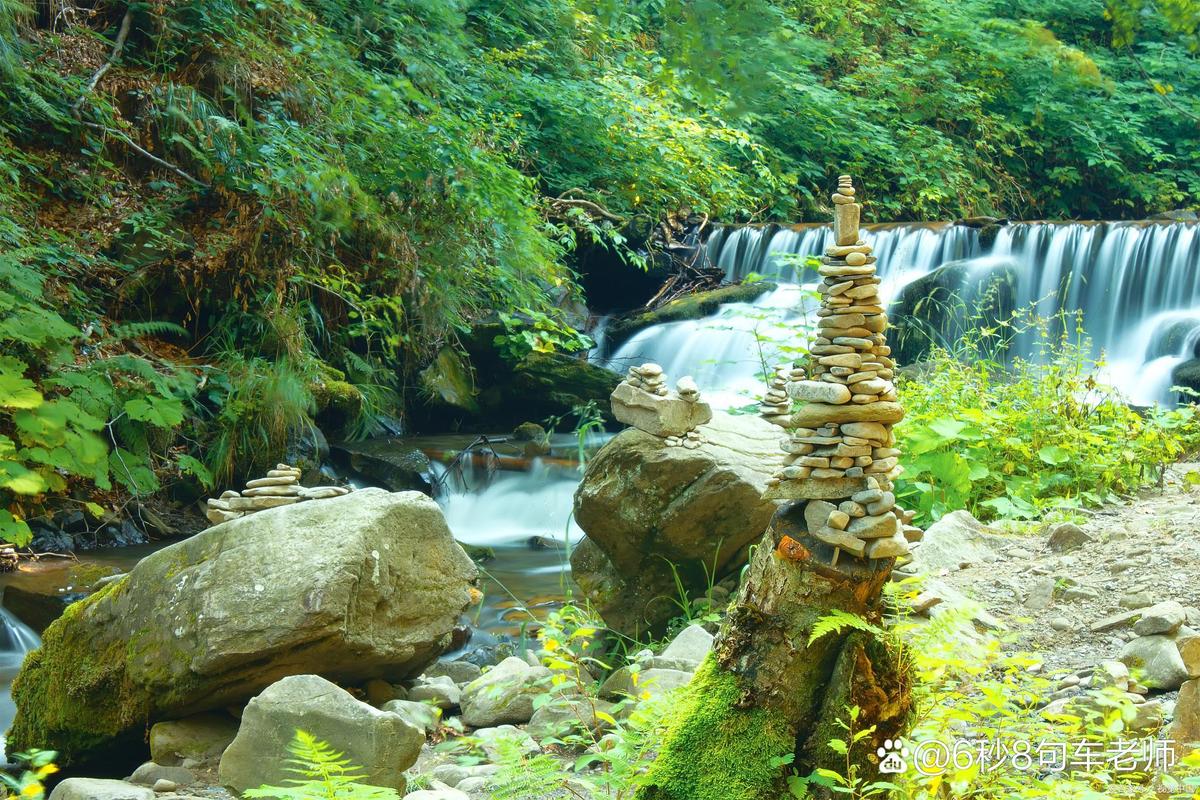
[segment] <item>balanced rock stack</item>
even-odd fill
[[[206,515],[210,522],[217,524],[270,508],[304,501],[334,497],[350,493],[353,489],[337,486],[304,487],[299,485],[300,469],[284,464],[277,464],[275,468],[267,472],[265,477],[248,481],[243,492],[227,490],[218,498],[207,499]]]
[[[892,482],[901,472],[892,426],[904,416],[891,380],[894,367],[884,333],[888,322],[878,291],[879,281],[871,248],[859,238],[860,209],[850,177],[842,175],[833,198],[835,243],[827,249],[820,266],[822,306],[818,311],[818,335],[811,344],[809,370],[792,372],[786,389],[798,405],[787,414],[791,435],[780,442],[785,454],[784,467],[769,480],[765,498],[808,502],[803,513],[809,535],[833,547],[834,560],[843,549],[861,558],[891,558],[908,554],[910,542],[920,540],[922,532],[911,525],[913,514],[896,506]]]
[[[667,444],[696,448],[704,440],[695,428],[712,420],[711,406],[701,401],[699,388],[690,376],[683,377],[676,383],[676,391],[673,396],[666,386],[667,377],[659,364],[649,363],[630,368],[625,379],[617,386],[611,396],[612,411],[616,419],[650,434],[666,438]]]
[[[776,367],[769,381],[769,388],[760,405],[760,415],[767,421],[782,427],[789,427],[791,404],[787,389],[789,381],[805,379],[803,371],[799,370],[799,377],[796,377],[797,370],[788,365],[782,365]]]

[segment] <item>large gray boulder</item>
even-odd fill
[[[453,539],[437,504],[418,492],[392,493],[372,488],[336,498],[280,507],[221,524],[144,558],[128,575],[72,607],[46,631],[43,647],[29,656],[12,687],[17,713],[8,740],[14,751],[34,747],[58,750],[61,760],[72,762],[124,744],[137,746],[148,723],[239,703],[287,675],[314,673],[354,684],[375,677],[398,681],[418,674],[446,648],[478,573]]]
[[[264,785],[280,786],[297,776],[288,771],[289,748],[298,731],[304,731],[339,752],[354,765],[361,768],[364,783],[404,791],[407,784],[403,772],[415,762],[425,741],[425,733],[397,714],[379,710],[356,699],[343,689],[316,675],[289,676],[270,686],[246,705],[237,736],[221,757],[219,775],[221,784],[236,794]]]
[[[610,627],[627,636],[662,632],[668,620],[679,613],[676,573],[688,594],[702,593],[710,581],[728,575],[744,563],[747,546],[760,538],[775,509],[775,503],[761,499],[767,480],[783,459],[779,444],[784,432],[756,416],[736,416],[717,411],[710,422],[698,428],[707,441],[696,449],[668,446],[662,438],[631,428],[614,437],[589,462],[575,498],[575,518],[588,537],[572,554],[573,576]]]

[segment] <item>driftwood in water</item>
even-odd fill
[[[850,612],[878,626],[882,590],[891,573],[892,561],[845,558],[832,567],[833,549],[808,535],[803,517],[803,502],[781,506],[752,558],[739,595],[715,643],[714,652],[698,670],[669,729],[638,800],[760,800],[789,796],[784,779],[793,769],[802,776],[819,766],[845,773],[846,760],[827,746],[830,739],[847,738],[835,721],[846,718],[849,706],[860,707],[859,729],[875,725],[877,731],[853,754],[864,769],[873,770],[874,749],[885,739],[898,735],[911,703],[907,671],[887,644],[862,631],[830,633],[810,641],[815,625],[834,611]],[[794,754],[794,763],[785,765],[787,754]]]

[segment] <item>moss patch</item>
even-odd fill
[[[42,647],[29,654],[13,683],[12,694],[17,712],[8,735],[9,749],[14,752],[34,748],[58,750],[61,763],[70,763],[72,754],[93,749],[118,736],[148,715],[148,702],[144,693],[135,691],[126,674],[126,644],[117,640],[100,647],[91,637],[79,635],[90,625],[83,617],[103,599],[123,591],[127,579],[121,579],[69,607],[45,632]]]
[[[741,709],[736,706],[742,691],[739,679],[733,674],[720,670],[711,653],[696,672],[668,728],[662,749],[650,768],[648,782],[638,793],[637,800],[763,800],[780,796],[783,791],[783,767],[778,759],[794,752],[795,740],[784,719],[762,709]]]
[[[775,283],[765,282],[739,284],[691,294],[671,301],[656,309],[642,312],[614,320],[610,323],[607,334],[612,345],[619,344],[645,328],[664,323],[701,318],[712,314],[723,304],[738,302],[751,302],[763,294],[776,288]]]

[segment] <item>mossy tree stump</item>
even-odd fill
[[[801,502],[781,506],[752,557],[739,596],[715,642],[714,651],[697,672],[667,732],[660,754],[651,766],[647,784],[638,793],[639,800],[759,800],[789,796],[785,779],[793,770],[804,776],[818,766],[846,773],[846,758],[828,747],[829,739],[846,738],[836,720],[848,718],[847,708],[859,706],[858,730],[876,726],[875,733],[851,753],[866,777],[874,771],[873,752],[880,742],[899,734],[911,703],[907,671],[887,644],[862,631],[830,633],[810,641],[815,625],[834,611],[849,612],[878,625],[882,593],[894,561],[842,558],[833,566],[833,548],[808,535]]]

